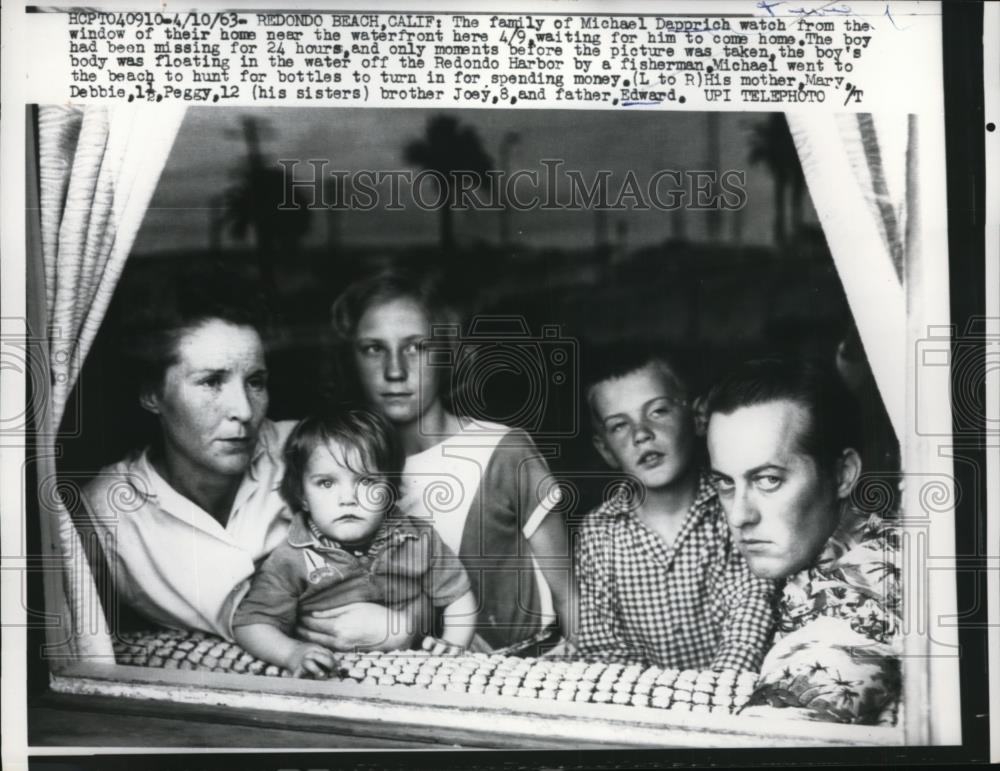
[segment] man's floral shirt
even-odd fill
[[[749,704],[799,708],[800,714],[813,719],[862,724],[895,723],[900,695],[901,614],[898,565],[899,530],[876,516],[850,511],[812,566],[788,578],[778,602],[778,625],[774,645],[763,663],[760,680]]]

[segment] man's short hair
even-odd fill
[[[728,373],[710,389],[706,404],[707,418],[716,413],[727,415],[741,408],[785,400],[802,405],[810,414],[809,424],[799,436],[800,449],[825,467],[839,459],[844,449],[858,447],[859,430],[857,405],[833,366],[817,360],[782,357],[771,357],[746,361]]]
[[[584,373],[582,381],[583,388],[582,393],[587,404],[593,427],[596,431],[600,426],[600,419],[594,410],[592,398],[595,387],[605,382],[621,378],[651,366],[662,372],[669,384],[676,389],[678,398],[686,400],[690,397],[691,384],[687,371],[678,360],[678,356],[673,353],[654,346],[630,345],[621,346],[617,345],[600,348],[593,348],[585,352]]]

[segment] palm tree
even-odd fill
[[[234,237],[242,240],[251,231],[255,240],[258,264],[262,280],[266,286],[274,286],[274,262],[279,252],[295,255],[310,223],[310,210],[297,199],[296,189],[281,168],[265,166],[260,146],[261,125],[257,119],[245,116],[242,120],[242,132],[246,147],[246,158],[237,170],[235,182],[226,190],[224,219]]]
[[[707,223],[709,232],[709,240],[718,241],[722,239],[721,226],[721,209],[718,201],[719,191],[718,176],[721,172],[720,124],[719,113],[710,111],[706,114],[706,127],[708,162],[707,168],[714,170],[716,175],[711,187],[712,200],[716,203],[708,211]]]
[[[753,125],[749,158],[751,163],[764,165],[771,175],[774,182],[775,197],[774,242],[780,246],[787,244],[789,236],[797,233],[802,225],[805,182],[794,141],[783,113],[771,113],[766,120]],[[786,224],[787,194],[791,190],[791,211],[792,225],[790,233]]]
[[[444,205],[440,207],[440,236],[442,249],[448,254],[454,248],[453,216],[455,177],[457,172],[470,172],[478,177],[481,183],[486,173],[493,165],[492,159],[485,150],[476,130],[470,126],[462,126],[456,118],[445,115],[438,115],[429,120],[423,137],[409,142],[404,149],[404,157],[407,162],[437,173],[447,195]]]
[[[511,242],[510,227],[510,219],[511,211],[506,196],[505,185],[500,185],[499,191],[502,209],[500,213],[500,245],[505,248],[509,247]],[[511,149],[520,141],[520,134],[513,131],[508,131],[504,135],[500,145],[500,162],[501,172],[505,174],[509,173],[509,158]]]

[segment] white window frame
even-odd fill
[[[473,744],[477,731],[508,731],[512,737],[549,738],[560,743],[588,740],[645,747],[858,746],[912,746],[962,743],[958,661],[951,646],[957,646],[958,629],[948,621],[956,617],[955,517],[938,517],[930,519],[902,541],[903,582],[911,571],[924,571],[928,593],[904,590],[907,618],[927,622],[905,635],[903,721],[895,728],[838,725],[791,720],[672,714],[658,709],[585,704],[551,703],[525,699],[434,693],[404,686],[372,687],[346,682],[315,682],[243,675],[161,670],[96,662],[48,659],[51,688],[57,693],[120,697],[126,712],[130,698],[161,703],[214,704],[228,710],[263,709],[283,714],[294,725],[293,713],[384,725],[387,734],[402,726],[446,727],[467,731]],[[914,374],[920,368],[919,347],[929,327],[948,318],[948,261],[936,258],[921,263],[922,274],[908,281],[907,370]],[[945,208],[944,157],[924,159],[919,168],[921,197],[919,215],[913,219],[922,230],[923,255],[948,254],[947,233],[937,225]],[[938,420],[951,401],[947,382],[938,382],[918,391],[914,377],[908,379],[907,415]],[[911,424],[901,442],[904,469],[941,468],[938,440],[917,433]],[[70,616],[59,572],[44,571],[45,611],[63,620]],[[60,559],[52,512],[40,510],[43,557]],[[63,627],[49,626],[45,638],[52,653],[63,648]],[[906,486],[903,511],[920,511],[916,485]],[[943,122],[923,138],[932,147],[944,147]],[[41,262],[29,249],[29,281],[38,281]],[[40,478],[55,467],[55,458],[42,459]],[[926,561],[928,543],[945,554],[933,554],[933,571]],[[37,309],[28,329],[45,329]],[[43,414],[37,423],[47,425]]]

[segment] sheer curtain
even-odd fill
[[[787,115],[808,186],[876,381],[902,449],[904,550],[901,568],[904,593],[904,622],[908,627],[904,653],[906,742],[910,744],[960,744],[955,574],[954,481],[950,454],[951,406],[949,367],[932,367],[923,352],[930,337],[936,352],[948,358],[951,336],[950,321],[943,116],[844,114],[832,116],[817,113]],[[935,711],[931,721],[932,703],[954,703],[957,709]]]
[[[905,424],[906,381],[906,307],[903,283],[903,256],[906,250],[905,223],[908,215],[906,176],[907,134],[905,116],[901,128],[896,115],[882,122],[869,114],[816,115],[787,115],[811,196],[823,228],[877,384],[898,438],[902,441]]]
[[[45,306],[51,386],[44,423],[48,430],[40,431],[40,489],[46,480],[56,479],[55,461],[58,451],[54,441],[72,389],[103,318],[184,115],[184,107],[141,104],[112,104],[75,107],[41,106],[38,111],[39,224],[45,288],[35,287],[30,301]],[[48,519],[47,537],[59,547],[63,562],[62,587],[69,610],[69,625],[65,656],[113,661],[112,649],[96,587],[81,539],[59,495],[39,495],[42,512]],[[73,494],[72,486],[56,485],[62,495]]]

